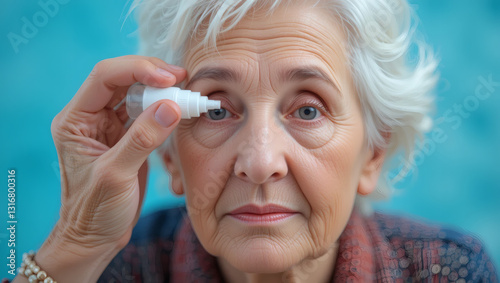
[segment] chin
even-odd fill
[[[293,264],[286,264],[281,257],[280,259],[270,257],[265,260],[257,259],[254,257],[246,257],[238,259],[234,263],[229,260],[229,263],[239,270],[246,273],[263,274],[270,274],[281,273],[286,271],[293,267]]]
[[[302,259],[298,257],[298,251],[294,251],[292,247],[287,247],[284,250],[281,245],[276,245],[276,242],[265,240],[258,240],[258,243],[249,243],[251,244],[245,246],[245,248],[232,250],[229,255],[222,257],[235,268],[243,272],[250,273],[256,273],[260,274],[269,273],[280,273],[288,270],[302,260]],[[256,240],[251,241],[255,242]]]

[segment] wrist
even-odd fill
[[[18,270],[19,274],[25,275],[30,283],[37,282],[37,283],[41,282],[46,283],[58,283],[54,279],[47,275],[45,271],[41,270],[40,268],[34,260],[34,252],[30,251],[29,253],[23,253],[23,261],[21,266]]]
[[[96,282],[104,270],[120,250],[118,247],[107,245],[101,245],[97,247],[90,247],[82,245],[70,240],[62,234],[57,226],[35,255],[34,260],[38,266],[57,282]]]
[[[51,277],[58,282],[72,282],[79,283],[96,282],[105,269],[109,264],[117,252],[111,253],[103,251],[103,254],[93,257],[83,257],[70,252],[66,252],[56,249],[45,249],[41,248],[35,255],[34,260],[41,270],[45,271],[47,275]]]

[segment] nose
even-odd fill
[[[268,121],[263,123],[258,123],[254,126],[249,127],[240,134],[247,137],[242,139],[237,148],[237,157],[234,168],[236,176],[248,182],[256,184],[262,184],[269,182],[277,181],[287,175],[288,171],[288,166],[286,160],[286,143],[283,137],[285,136],[278,127],[274,126]]]

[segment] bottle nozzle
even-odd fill
[[[207,103],[207,110],[209,110],[220,109],[221,107],[221,103],[220,101],[212,100],[208,100]]]

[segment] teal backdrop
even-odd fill
[[[7,220],[7,170],[16,169],[16,224],[15,245],[18,266],[23,252],[39,248],[57,220],[60,203],[60,183],[57,156],[50,132],[52,118],[67,104],[96,63],[107,58],[136,53],[137,46],[136,24],[132,18],[124,22],[127,3],[119,0],[91,1],[60,0],[56,8],[47,13],[40,3],[55,2],[50,0],[34,1],[7,1],[0,11],[0,78],[1,84],[0,131],[0,277],[13,278],[7,272],[8,241],[10,237]],[[474,234],[481,238],[498,268],[500,260],[500,0],[467,1],[463,0],[421,0],[411,2],[420,19],[419,31],[437,52],[441,60],[439,69],[441,77],[436,93],[436,128],[440,133],[426,136],[426,145],[417,154],[417,173],[413,173],[397,185],[396,194],[390,201],[377,204],[377,209],[454,226]],[[169,190],[169,181],[158,160],[151,159],[152,167],[143,214],[167,207],[183,204],[183,199],[172,196]],[[35,29],[25,29],[26,22],[33,23]],[[478,99],[478,88],[483,95]]]

